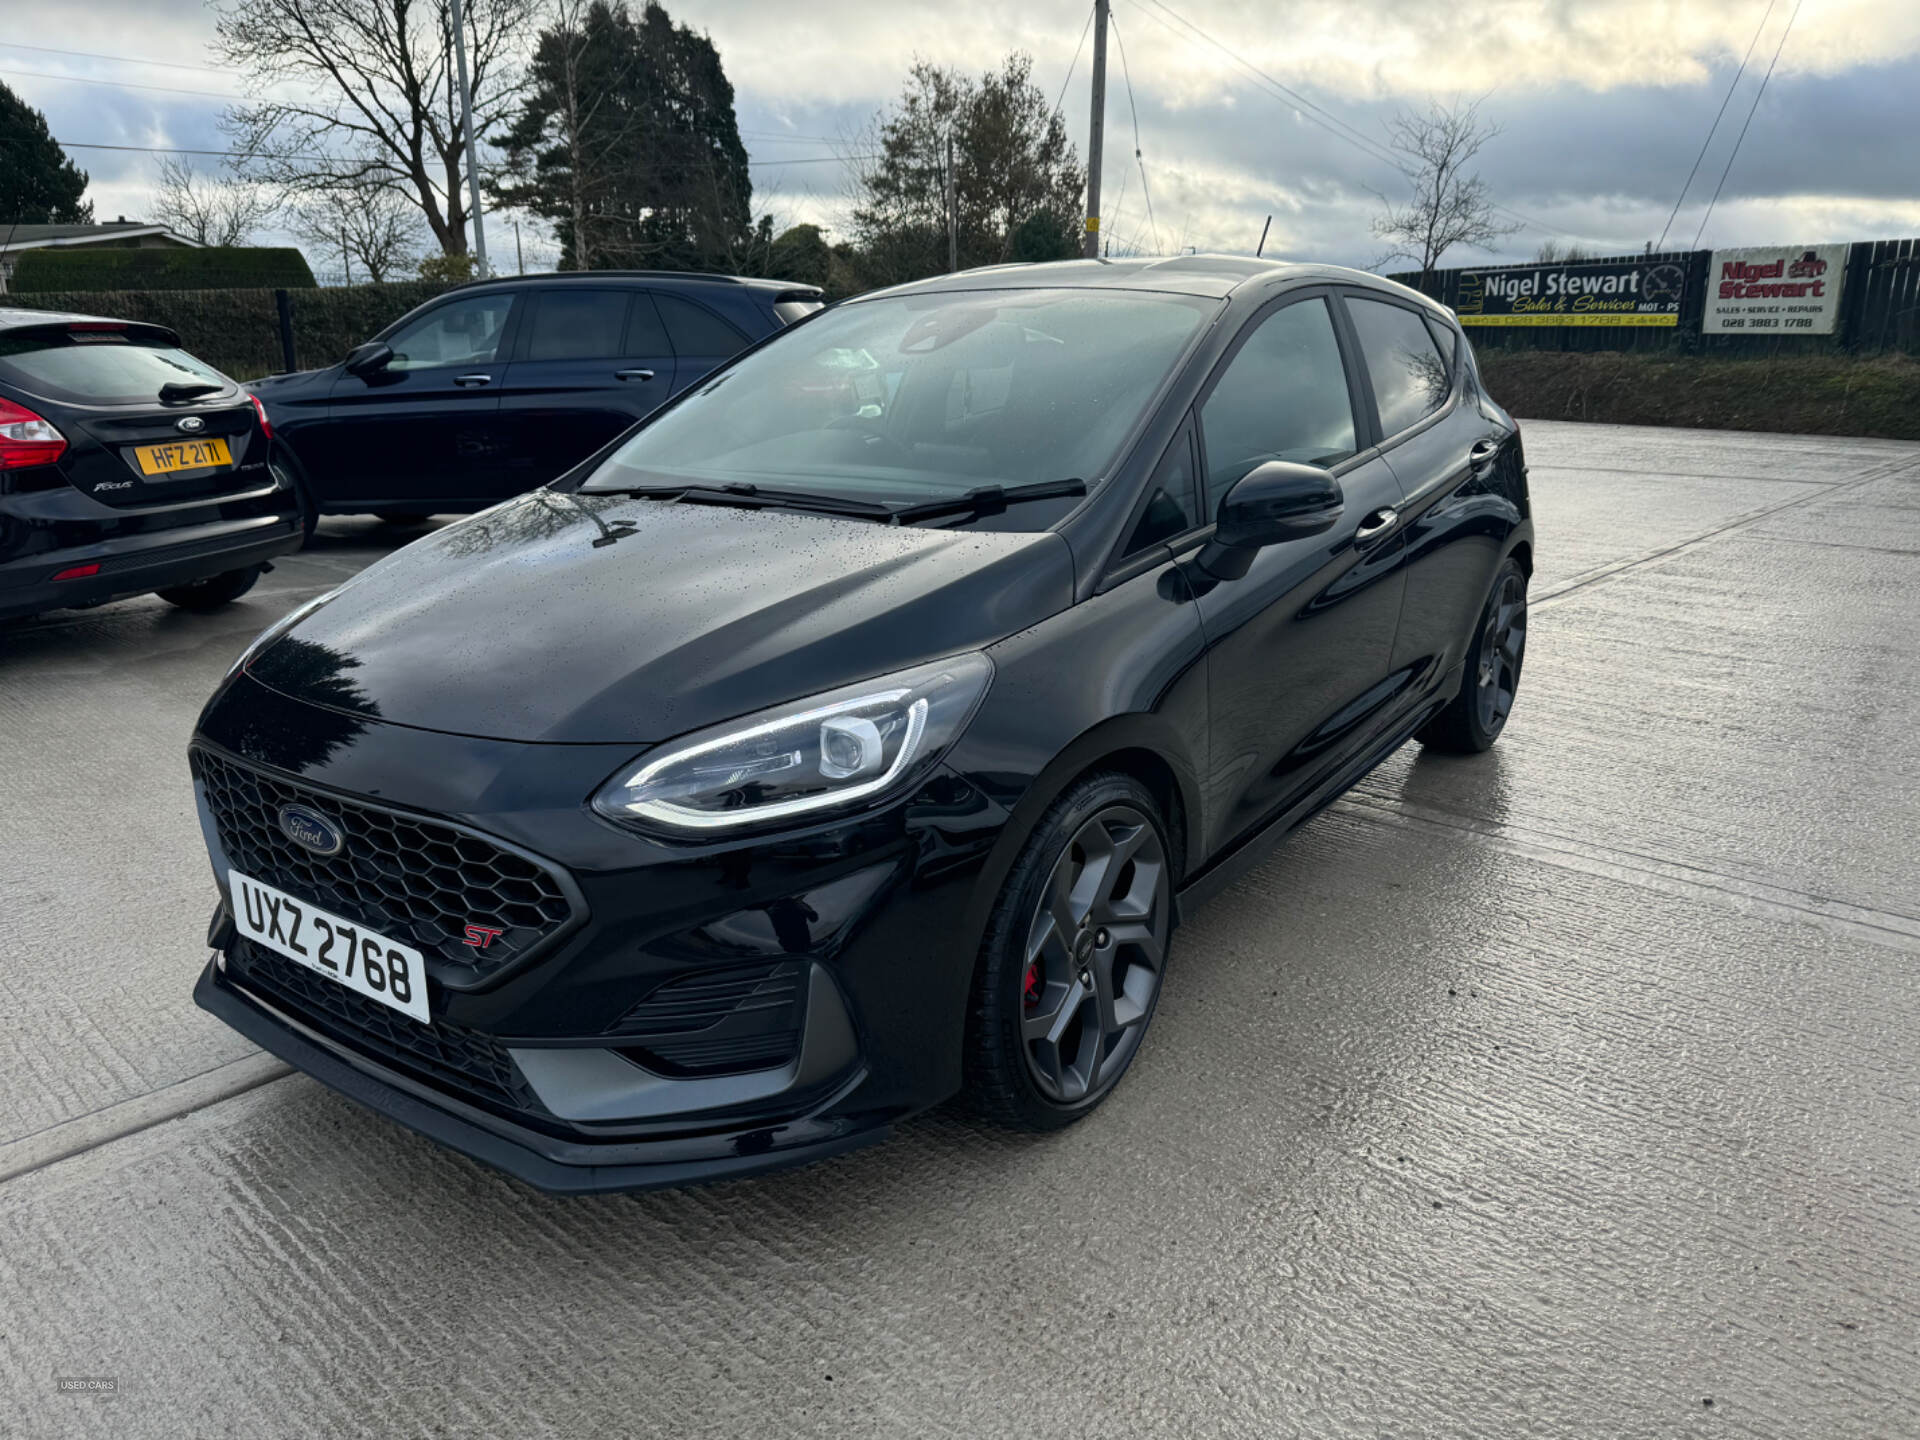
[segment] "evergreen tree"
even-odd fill
[[[954,225],[961,268],[1009,261],[1067,258],[1077,253],[1078,221],[1085,180],[1063,122],[1032,78],[1030,58],[1017,52],[979,79],[923,62],[913,67],[899,104],[878,123],[879,158],[863,177],[853,225],[873,284],[898,283],[948,269],[947,157],[951,141]]]
[[[523,105],[497,140],[505,156],[507,177],[494,188],[499,203],[526,209],[554,224],[562,245],[562,268],[655,268],[736,271],[747,262],[754,240],[747,156],[738,134],[733,91],[712,41],[675,22],[659,3],[647,3],[637,20],[622,0],[579,0],[561,5],[536,46]]]
[[[7,86],[0,82],[0,225],[90,223],[93,218],[93,205],[83,199],[89,176],[75,166],[51,135],[43,114],[25,103]]]

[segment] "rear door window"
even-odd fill
[[[640,358],[670,358],[674,352],[652,296],[646,292],[635,292],[632,297],[632,304],[628,319],[625,343],[622,353],[626,356]]]
[[[628,292],[616,290],[552,290],[536,295],[525,355],[529,362],[617,357],[622,353],[623,333],[627,320]]]
[[[1451,392],[1451,376],[1421,316],[1411,309],[1391,303],[1349,296],[1346,303],[1372,383],[1383,439],[1400,433],[1441,409]]]
[[[674,349],[681,357],[722,358],[733,355],[749,343],[745,335],[706,307],[662,291],[655,296]]]
[[[217,385],[219,394],[230,390],[234,382],[179,348],[139,343],[112,332],[24,335],[0,332],[0,379],[24,391],[59,402],[87,405],[157,403],[163,385]]]

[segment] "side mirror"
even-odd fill
[[[1333,527],[1342,513],[1344,498],[1338,480],[1324,467],[1272,460],[1256,467],[1234,484],[1222,498],[1217,512],[1215,536],[1197,557],[1200,567],[1221,581],[1243,578],[1260,548],[1321,533]]]
[[[377,341],[364,343],[351,350],[345,359],[344,366],[346,372],[360,377],[384,369],[394,359],[394,352],[385,344]]]

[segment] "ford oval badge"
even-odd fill
[[[189,416],[183,417],[176,422],[178,430],[185,433],[196,433],[204,429],[205,422],[201,416]]]
[[[344,835],[334,823],[313,810],[301,805],[286,805],[280,809],[278,818],[281,831],[295,843],[322,856],[333,856],[340,852],[344,843]]]

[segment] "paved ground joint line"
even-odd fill
[[[256,1052],[163,1088],[142,1094],[0,1145],[0,1184],[224,1101],[294,1072],[285,1063],[264,1052]]]
[[[1612,562],[1574,577],[1529,599],[1529,608],[1535,610],[1551,606],[1577,592],[1640,567],[1676,555],[1783,512],[1897,476],[1920,467],[1920,455],[1908,459],[1881,463],[1852,479],[1840,482],[1804,482],[1818,487],[1808,493],[1743,514],[1703,532],[1632,558]]]
[[[1684,898],[1705,899],[1745,912],[1810,924],[1833,933],[1920,954],[1920,918],[1882,910],[1726,874],[1701,866],[1669,861],[1407,801],[1349,792],[1334,809],[1382,824],[1410,824],[1470,834],[1514,855]]]

